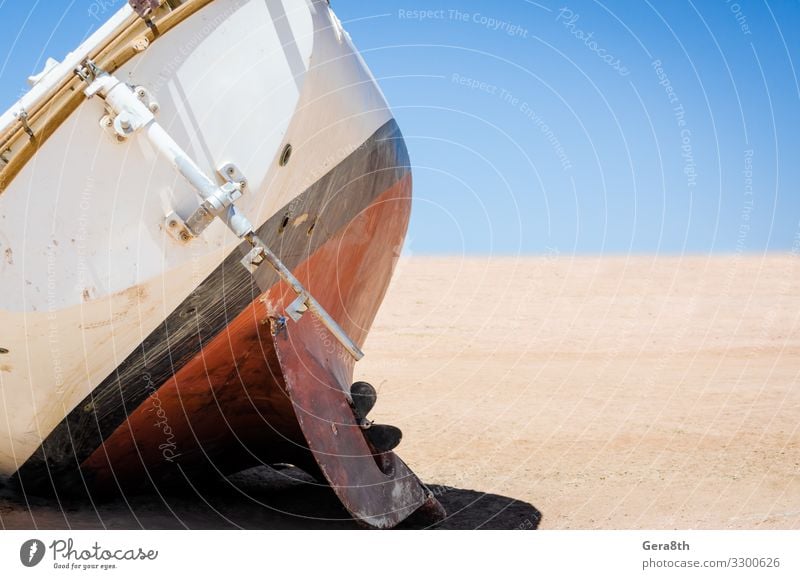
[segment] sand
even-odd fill
[[[398,452],[441,499],[451,515],[439,528],[563,529],[703,528],[800,529],[800,257],[791,255],[676,257],[403,258],[365,348],[366,358],[357,365],[357,378],[371,381],[380,391],[373,418],[402,427],[405,436]],[[260,468],[208,487],[161,497],[141,497],[99,505],[27,501],[8,489],[0,491],[0,522],[4,528],[46,527],[175,528],[355,528],[328,489],[309,484],[300,473]],[[424,527],[413,520],[406,527]]]
[[[792,255],[733,257],[474,258],[412,258],[403,261],[365,348],[368,355],[358,366],[358,377],[371,380],[381,392],[375,416],[405,429],[402,455],[426,482],[506,496],[532,505],[542,513],[540,529],[800,528],[800,257]]]

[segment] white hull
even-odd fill
[[[117,144],[99,124],[104,112],[103,101],[96,97],[81,104],[27,164],[0,197],[0,347],[9,352],[0,354],[0,474],[11,475],[32,455],[58,423],[105,378],[241,243],[221,222],[214,222],[202,236],[185,245],[165,233],[164,218],[171,210],[185,216],[197,205],[198,195],[138,136]],[[365,142],[391,115],[379,90],[324,0],[215,0],[121,67],[115,74],[130,84],[147,87],[159,104],[158,121],[208,175],[226,162],[234,162],[248,178],[248,193],[236,204],[252,223],[259,226]],[[56,68],[41,81],[23,104],[42,97],[63,72]],[[127,7],[94,37],[109,36],[128,11]],[[293,145],[293,157],[285,168],[277,160],[286,142]],[[1,118],[10,124],[19,105]]]

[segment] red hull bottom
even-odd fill
[[[442,511],[423,484],[394,453],[373,453],[356,421],[348,402],[354,362],[322,324],[309,313],[296,323],[282,317],[286,307],[296,296],[280,282],[261,294],[165,383],[153,386],[153,393],[80,465],[95,489],[120,490],[195,470],[213,468],[223,475],[259,464],[291,463],[324,477],[351,514],[371,527],[386,528],[396,525],[422,506],[435,515]],[[406,175],[303,260],[293,273],[357,343],[362,344],[382,300],[402,245],[410,211],[411,176]]]

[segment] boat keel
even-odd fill
[[[284,318],[272,317],[273,340],[285,383],[285,388],[308,446],[327,481],[347,510],[358,520],[371,527],[380,528],[394,527],[420,509],[428,520],[440,520],[445,513],[432,494],[400,458],[391,451],[383,452],[376,450],[365,435],[361,420],[351,405],[346,366],[337,362],[342,359],[341,351],[332,353],[324,346],[331,343],[331,338],[325,335],[327,329],[314,323],[315,318],[306,316],[296,323],[287,324]]]

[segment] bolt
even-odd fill
[[[180,239],[185,242],[189,241],[190,239],[190,235],[185,231],[184,231],[180,233]]]
[[[177,225],[177,221],[175,220],[170,220],[168,224],[170,228],[175,228]]]

